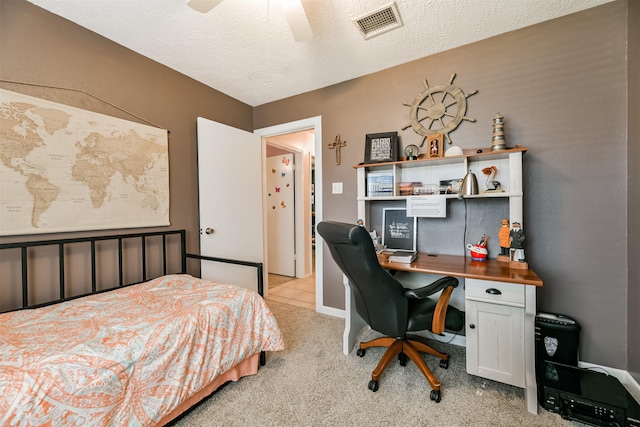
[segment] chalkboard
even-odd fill
[[[388,250],[395,250],[416,251],[416,239],[417,217],[407,217],[407,211],[403,208],[383,208],[383,223],[382,244],[386,246]]]

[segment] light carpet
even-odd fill
[[[472,426],[572,426],[571,422],[562,420],[560,416],[541,409],[539,415],[529,414],[526,409],[523,390],[466,374],[464,349],[457,346],[432,342],[434,347],[451,355],[448,370],[439,367],[437,357],[425,355],[425,360],[441,383],[442,400],[438,404],[429,399],[430,385],[411,361],[405,367],[393,362],[381,376],[379,390],[375,393],[366,388],[373,370],[384,350],[380,348],[368,349],[364,358],[357,357],[354,351],[348,356],[342,354],[343,320],[291,305],[272,301],[268,303],[284,334],[286,349],[281,352],[267,353],[267,362],[256,375],[227,385],[202,403],[177,422],[176,426]],[[366,340],[378,337],[377,333],[365,327],[359,339]]]

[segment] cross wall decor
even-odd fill
[[[341,147],[347,146],[346,145],[346,141],[341,141],[340,135],[338,134],[335,138],[334,142],[328,144],[329,149],[335,149],[336,151],[336,165],[340,165],[341,163]]]

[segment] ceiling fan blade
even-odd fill
[[[224,0],[188,0],[187,5],[193,9],[201,13],[207,13]]]
[[[310,40],[313,36],[313,33],[309,23],[305,12],[300,0],[280,0],[281,7],[287,20],[293,34],[295,41],[298,42]]]

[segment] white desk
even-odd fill
[[[519,386],[525,388],[525,397],[528,411],[537,415],[537,394],[535,372],[534,326],[536,311],[536,287],[543,285],[542,281],[531,269],[510,269],[508,264],[491,259],[483,262],[477,262],[462,256],[440,255],[435,258],[421,253],[412,264],[389,263],[385,255],[380,253],[379,258],[382,267],[395,270],[472,279],[473,291],[466,294],[467,317],[466,321],[467,339],[467,359],[472,361],[474,374]],[[487,330],[480,324],[470,323],[469,308],[483,310],[489,308],[501,309],[504,307],[517,315],[513,317],[513,322],[519,322],[519,328],[509,328],[516,331],[519,342],[514,344],[518,353],[515,365],[523,367],[523,371],[516,368],[516,372],[505,373],[490,367],[484,369],[481,361],[491,357],[486,348],[471,348],[472,342],[469,335],[475,334],[475,344],[479,341],[478,336],[485,334],[496,335],[496,331]],[[348,281],[345,276],[345,329],[343,339],[343,352],[348,355],[356,343],[357,336],[366,324],[355,310],[355,302]],[[477,291],[484,284],[491,289],[503,287],[502,293],[497,295]],[[504,379],[511,376],[512,380]],[[471,370],[468,363],[467,370]]]

